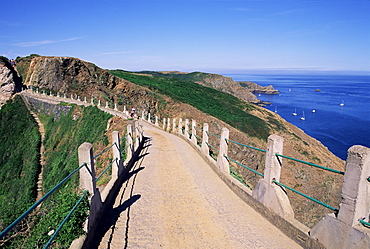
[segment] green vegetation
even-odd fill
[[[269,134],[268,124],[261,119],[249,113],[249,111],[253,111],[256,107],[231,95],[211,88],[200,85],[194,82],[171,78],[156,76],[152,76],[140,75],[133,73],[120,70],[115,70],[110,72],[111,74],[125,79],[133,83],[150,88],[152,91],[169,96],[176,101],[183,102],[191,105],[203,112],[207,113],[250,135],[266,140]],[[195,72],[194,77],[198,76]]]
[[[30,206],[34,203],[36,196],[37,181],[39,170],[39,150],[41,137],[38,131],[38,125],[32,116],[28,111],[21,98],[18,95],[14,100],[10,100],[4,105],[0,111],[0,139],[1,143],[0,150],[0,168],[1,172],[0,177],[0,229],[2,230],[12,222]]]
[[[37,128],[37,124],[24,105],[21,99],[17,96],[15,103],[5,105],[0,112],[0,129],[2,141],[6,141],[10,143],[0,147],[3,157],[0,165],[2,170],[1,178],[1,200],[2,230],[33,204],[36,197],[36,184],[39,171],[38,163],[39,155],[40,138]],[[74,105],[69,113],[54,122],[53,117],[42,114],[38,115],[45,125],[45,137],[44,141],[45,149],[45,164],[43,172],[43,188],[45,194],[79,166],[77,153],[79,145],[85,142],[108,145],[108,139],[104,134],[108,120],[111,116],[94,107],[85,108]],[[78,172],[43,202],[40,209],[32,213],[18,225],[14,233],[18,234],[2,245],[6,248],[39,248],[45,245],[49,239],[52,232],[56,230],[59,225],[82,195],[78,188]],[[68,248],[72,241],[83,234],[83,223],[86,219],[89,206],[88,199],[84,198],[69,220],[56,237],[51,247],[58,248]],[[4,158],[9,160],[3,164]],[[9,206],[14,199],[15,204]],[[14,139],[8,134],[14,134]],[[32,161],[36,166],[31,165]]]
[[[73,106],[70,112],[64,116],[62,115],[60,119],[54,122],[53,117],[44,115],[40,116],[45,126],[45,138],[44,142],[45,148],[45,168],[43,173],[44,187],[45,191],[49,190],[53,187],[70,173],[78,167],[78,156],[77,152],[80,145],[85,142],[93,143],[97,141],[103,142],[105,146],[108,145],[108,139],[104,134],[108,119],[112,117],[111,115],[101,111],[96,107],[91,106],[84,108],[80,106]]]

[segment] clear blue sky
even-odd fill
[[[126,1],[102,0],[8,0],[1,3],[0,32],[0,53],[9,58],[36,53],[42,55],[76,57],[94,63],[103,68],[132,70],[162,70],[197,71],[220,73],[236,73],[271,69],[299,71],[370,71],[370,0],[317,0],[313,1],[293,0],[268,0],[264,1],[232,0],[147,0],[130,0]]]

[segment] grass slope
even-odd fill
[[[38,131],[38,125],[19,96],[16,96],[13,100],[9,100],[6,105],[4,105],[0,111],[0,140],[1,142],[0,151],[0,229],[2,230],[24,212],[30,206],[34,203],[36,196],[37,181],[39,170],[39,150],[41,137]]]
[[[208,87],[203,86],[193,82],[172,78],[156,76],[150,76],[142,75],[120,70],[111,70],[110,73],[116,76],[127,80],[133,83],[147,87],[154,91],[168,96],[175,100],[189,104],[193,106],[201,111],[211,115],[229,124],[234,127],[255,137],[266,140],[269,134],[269,128],[263,120],[249,113],[255,109],[254,106],[231,95]]]

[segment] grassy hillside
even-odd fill
[[[38,125],[32,116],[28,111],[21,98],[18,96],[14,99],[9,101],[0,110],[0,142],[1,140],[0,152],[0,231],[12,222],[30,206],[34,203],[36,197],[37,179],[39,171],[39,159],[40,135],[38,131]]]
[[[1,185],[1,202],[2,214],[7,225],[15,219],[35,202],[36,194],[36,184],[38,173],[38,167],[30,172],[32,168],[31,162],[38,166],[40,138],[37,128],[37,124],[24,105],[20,98],[16,98],[15,105],[7,106],[1,110],[1,125],[0,129],[2,141],[19,141],[18,143],[10,142],[5,146],[0,146],[0,155],[8,155],[14,151],[19,153],[9,157],[8,163],[0,163],[2,169],[1,180],[6,185]],[[45,127],[45,138],[43,142],[45,146],[45,164],[43,172],[43,192],[46,193],[79,166],[77,153],[79,145],[86,141],[93,144],[95,149],[97,145],[105,147],[109,143],[105,133],[108,119],[113,116],[101,111],[96,107],[87,107],[73,106],[70,112],[54,122],[54,117],[41,114],[39,116]],[[26,220],[18,226],[16,236],[2,245],[6,248],[39,248],[44,246],[50,237],[48,234],[51,230],[55,230],[77,201],[82,195],[78,190],[78,174],[75,175],[44,201],[40,209],[28,216]],[[59,233],[53,245],[56,248],[68,248],[72,241],[85,232],[81,229],[87,216],[88,200],[85,199]],[[16,199],[13,207],[7,204],[12,199]],[[14,134],[15,140],[8,134]],[[18,212],[8,212],[14,209]],[[23,181],[30,178],[29,182]],[[19,180],[15,176],[21,176]],[[13,167],[18,165],[23,167]],[[6,191],[10,195],[5,195]]]
[[[198,84],[190,81],[186,81],[178,79],[154,76],[141,75],[119,70],[111,71],[109,72],[112,74],[139,85],[146,86],[152,90],[171,97],[172,99],[189,104],[203,112],[211,115],[229,124],[234,127],[255,137],[266,140],[270,130],[267,124],[262,119],[250,114],[255,108],[253,105],[239,99],[229,94],[207,87]]]

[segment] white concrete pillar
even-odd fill
[[[173,124],[172,129],[172,133],[176,133],[176,118],[173,118],[173,122],[172,126]]]
[[[365,218],[365,222],[369,222],[370,204],[370,184],[367,178],[370,177],[370,149],[356,144],[349,149],[346,164],[346,169],[344,177],[344,182],[342,188],[342,199],[338,215],[338,219],[351,226],[355,226],[359,224],[359,219]]]
[[[273,180],[280,181],[281,167],[282,158],[275,155],[276,153],[281,154],[283,153],[283,147],[284,139],[281,137],[277,135],[270,135],[268,138],[268,143],[267,147],[265,163],[264,178],[267,182],[272,183]]]
[[[228,152],[228,143],[225,139],[229,139],[229,131],[226,127],[222,128],[220,140],[219,153],[217,159],[217,164],[219,168],[220,171],[227,175],[229,175],[230,174],[229,163],[227,159],[223,156],[227,156]]]
[[[126,111],[126,106],[124,106],[124,108],[123,112],[126,113],[127,109]]]
[[[151,122],[151,115],[152,114],[148,113],[148,122],[152,123]]]
[[[131,160],[133,151],[134,149],[133,142],[133,138],[132,125],[130,124],[127,125],[126,138],[126,161],[127,161]]]
[[[187,139],[190,139],[189,128],[189,120],[187,119],[185,119],[185,134],[184,134]]]
[[[202,147],[201,147],[204,154],[208,156],[209,154],[208,137],[208,130],[209,128],[208,123],[204,123],[203,126],[202,143]]]
[[[84,103],[87,103],[87,99],[85,95],[84,99]]]
[[[158,126],[159,126],[158,120],[158,116],[155,116],[155,125]]]
[[[80,96],[77,96],[77,101],[81,101],[80,98]]]
[[[122,166],[122,162],[120,150],[120,139],[119,132],[117,131],[113,131],[112,134],[112,143],[114,144],[112,148],[113,158],[115,161],[112,165],[112,179],[117,179],[121,172],[123,171]]]
[[[165,130],[166,130],[166,118],[163,118],[162,123],[162,129]]]
[[[115,102],[114,106],[114,110],[117,111],[118,111],[117,104]]]
[[[71,100],[75,99],[73,98],[73,94],[71,94]]]
[[[167,132],[170,132],[171,126],[170,118],[167,118]]]
[[[196,121],[194,120],[192,120],[192,128],[191,141],[196,145],[197,145],[196,130]]]
[[[63,96],[66,100],[67,97],[65,93],[64,92],[64,96]]]
[[[79,164],[80,166],[86,162],[86,166],[82,167],[80,170],[80,177],[79,181],[80,189],[84,190],[88,190],[91,195],[93,195],[95,191],[96,187],[95,176],[95,172],[93,155],[92,144],[88,143],[85,142],[79,146],[78,151]]]
[[[328,214],[313,227],[310,232],[311,237],[317,240],[327,248],[332,249],[363,248],[370,248],[370,233],[369,229],[360,224],[359,220],[364,219],[365,222],[369,222],[370,204],[370,184],[368,180],[370,173],[370,149],[356,144],[349,149],[346,164],[346,170],[344,176],[344,180],[342,188],[342,199],[337,217],[333,214]]]
[[[92,96],[91,98],[91,105],[95,106],[94,105],[94,101]]]
[[[180,135],[184,135],[183,134],[182,130],[183,126],[182,118],[179,118],[178,132]]]
[[[145,120],[144,111],[142,111],[141,119],[142,118],[144,120]]]
[[[106,108],[108,109],[109,107],[109,105],[107,101],[105,107]]]
[[[102,106],[101,105],[101,102],[99,98],[98,103],[98,107]]]

